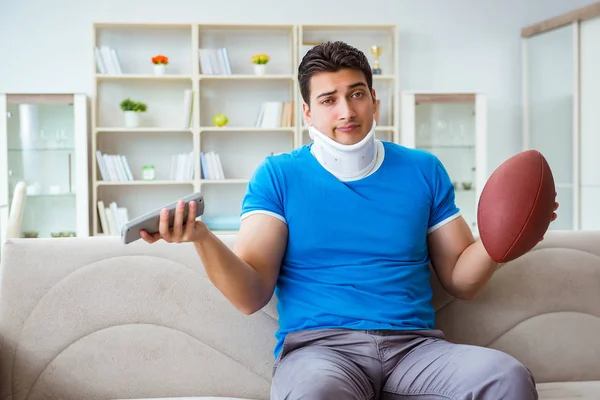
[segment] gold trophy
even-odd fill
[[[374,46],[376,45],[372,46],[371,47],[370,51],[374,58],[374,65],[372,69],[372,73],[375,75],[380,75],[382,74],[382,70],[380,66],[379,59],[382,49],[380,46]]]

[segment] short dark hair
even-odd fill
[[[362,71],[366,79],[369,91],[372,91],[372,71],[368,60],[364,53],[358,49],[342,41],[328,41],[315,46],[308,51],[302,59],[298,69],[298,78],[301,94],[303,99],[306,104],[310,105],[310,81],[312,76],[317,73],[324,72],[336,72],[342,69],[354,69]]]

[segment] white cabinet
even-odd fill
[[[596,45],[600,40],[600,17],[582,15],[569,24],[558,26],[551,24],[549,29],[525,29],[522,40],[523,58],[523,127],[524,149],[536,149],[543,153],[551,166],[557,189],[557,200],[560,204],[558,219],[550,226],[552,230],[600,229],[600,212],[597,207],[600,202],[600,160],[597,156],[600,152],[600,63],[600,48]]]
[[[408,92],[401,93],[401,117],[402,123],[401,144],[407,147],[423,149],[436,155],[444,165],[455,186],[456,203],[473,232],[477,235],[477,207],[480,195],[486,180],[486,133],[487,129],[486,104],[486,95],[477,93],[448,93]]]
[[[580,212],[578,224],[581,229],[600,229],[600,211],[597,207],[600,203],[600,111],[600,50],[598,44],[600,37],[600,17],[580,22],[579,43],[580,93],[579,106],[579,130],[580,138],[579,165],[580,175],[579,190],[580,204],[579,208]]]
[[[89,236],[88,165],[88,153],[87,149],[88,125],[86,96],[82,94],[0,94],[0,206],[1,240],[3,245],[5,239],[6,223],[12,200],[13,189],[20,180],[27,184],[27,191],[21,228],[21,236],[34,237]]]

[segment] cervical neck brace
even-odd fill
[[[314,143],[312,147],[312,152],[323,167],[339,179],[344,180],[352,180],[361,178],[368,175],[376,164],[377,158],[377,146],[374,135],[375,129],[375,121],[373,121],[373,125],[370,131],[362,141],[352,145],[343,145],[333,140],[312,126],[309,129],[309,134]]]

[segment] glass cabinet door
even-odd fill
[[[445,167],[455,187],[456,202],[467,222],[472,229],[476,229],[476,215],[472,212],[476,207],[475,176],[475,144],[475,117],[474,102],[456,103],[430,102],[424,102],[420,104],[417,99],[416,112],[416,140],[415,147],[432,152],[438,157]]]
[[[485,182],[485,101],[483,95],[472,93],[415,93],[405,92],[402,97],[402,113],[403,119],[402,142],[405,146],[421,149],[435,154],[442,163],[454,185],[456,202],[464,218],[475,235],[477,235],[477,207],[481,190]]]
[[[558,201],[560,205],[559,216],[550,226],[549,230],[578,229],[577,212],[577,191],[574,183],[578,168],[573,168],[574,162],[573,154],[574,122],[575,77],[576,71],[574,56],[576,49],[574,44],[575,30],[570,25],[523,40],[524,64],[524,149],[534,149],[540,151],[546,158],[551,168],[555,182]]]
[[[78,107],[80,113],[82,104],[75,104],[75,97],[71,95],[8,95],[6,105],[6,142],[7,176],[3,178],[7,185],[2,189],[8,191],[8,205],[11,206],[15,188],[18,182],[23,181],[26,185],[26,194],[21,227],[21,236],[30,238],[45,237],[75,237],[86,233],[82,227],[87,226],[87,212],[83,212],[81,206],[82,200],[81,195],[87,193],[87,150],[81,147],[86,141],[87,132],[85,126],[81,132],[84,119],[75,114]],[[81,170],[83,163],[85,157],[85,170]],[[86,175],[86,179],[82,181],[82,175]]]

